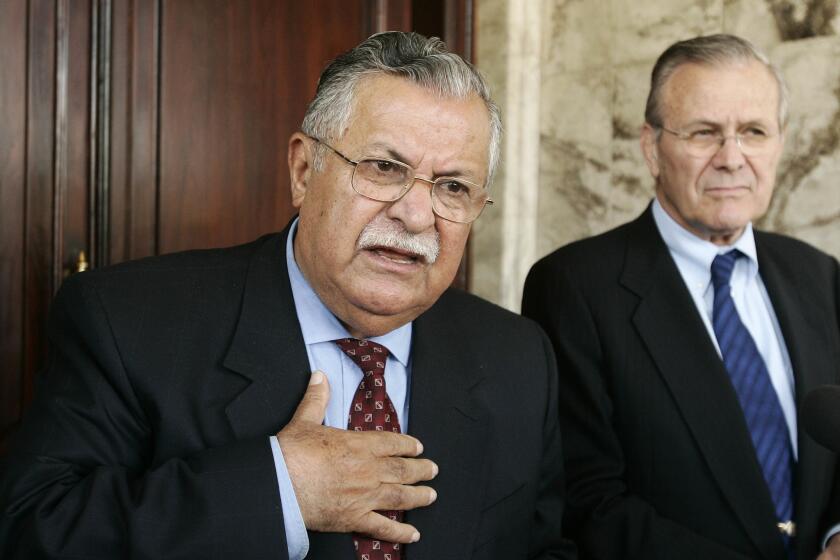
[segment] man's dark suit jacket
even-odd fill
[[[289,421],[307,386],[310,370],[284,263],[287,230],[243,246],[165,256],[74,275],[66,281],[53,306],[50,325],[51,358],[1,478],[0,558],[286,558],[284,526],[269,438]],[[464,293],[449,291],[415,322],[411,356],[410,430],[441,469],[431,486],[439,492],[437,503],[405,515],[421,532],[422,540],[406,549],[411,560],[541,558],[568,557],[561,551],[562,465],[558,425],[555,359],[546,336],[531,322]],[[310,559],[354,559],[349,535],[311,534]]]
[[[557,354],[560,383],[560,408],[567,482],[566,533],[578,543],[581,558],[615,559],[730,560],[750,558],[776,560],[787,558],[774,520],[774,511],[734,389],[685,284],[656,227],[649,207],[640,218],[602,235],[568,245],[542,259],[532,268],[525,285],[522,313],[537,320],[547,331]],[[837,261],[803,243],[777,235],[755,232],[760,273],[774,306],[793,365],[796,404],[816,385],[839,382],[840,374],[840,274]],[[799,460],[795,470],[796,518],[799,534],[794,545],[799,559],[815,559],[825,530],[840,520],[840,485],[836,456],[818,445],[799,426]]]

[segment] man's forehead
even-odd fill
[[[363,111],[375,110],[381,108],[386,101],[392,104],[401,104],[408,100],[422,99],[424,105],[430,103],[433,99],[431,90],[404,77],[380,73],[368,75],[360,78],[353,88],[353,101],[351,109],[353,114]]]
[[[474,175],[486,167],[490,137],[490,117],[484,101],[476,94],[463,98],[441,96],[437,92],[403,78],[386,75],[375,75],[363,79],[357,86],[353,107],[342,139],[363,153],[355,155],[386,155],[412,165],[417,165],[424,156],[432,155],[454,164],[466,174]]]
[[[662,104],[665,118],[671,115],[685,118],[715,120],[737,118],[738,122],[777,120],[780,100],[778,86],[770,70],[760,61],[750,59],[728,61],[717,64],[687,63],[678,66],[663,86]]]

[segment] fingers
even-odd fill
[[[399,522],[391,520],[386,517],[375,512],[368,512],[360,519],[357,532],[368,535],[375,539],[406,544],[416,542],[420,539],[420,535],[416,528],[409,524]]]
[[[306,391],[293,416],[292,422],[311,422],[317,424],[321,424],[324,420],[326,408],[329,398],[330,389],[326,376],[321,371],[315,371],[312,374]]]
[[[379,460],[377,464],[379,468],[379,480],[384,483],[403,484],[413,484],[417,482],[432,480],[438,473],[438,468],[435,463],[427,459],[384,458]]]
[[[405,511],[427,506],[434,502],[437,498],[437,494],[435,490],[429,487],[423,486],[409,486],[397,484],[382,484],[376,493],[373,508],[375,510],[400,510]]]
[[[368,444],[372,454],[379,457],[415,457],[419,455],[423,452],[423,446],[418,440],[408,435],[390,432],[376,431],[368,431],[366,432],[356,432],[359,436],[370,440]]]

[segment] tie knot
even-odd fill
[[[366,375],[371,374],[375,369],[384,372],[385,365],[389,352],[387,348],[375,342],[367,340],[361,340],[353,338],[337,339],[335,342],[341,349]]]
[[[721,287],[729,284],[734,268],[736,260],[743,254],[737,250],[733,250],[723,254],[717,255],[713,260],[711,268],[712,280],[715,290]]]

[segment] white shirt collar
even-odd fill
[[[748,223],[742,234],[733,244],[725,246],[719,246],[700,238],[680,225],[666,212],[656,197],[652,205],[653,217],[660,234],[674,258],[679,260],[681,264],[681,270],[691,284],[701,284],[705,286],[711,282],[711,264],[716,256],[737,249],[748,258],[747,275],[749,279],[758,274],[758,263],[752,224]]]

